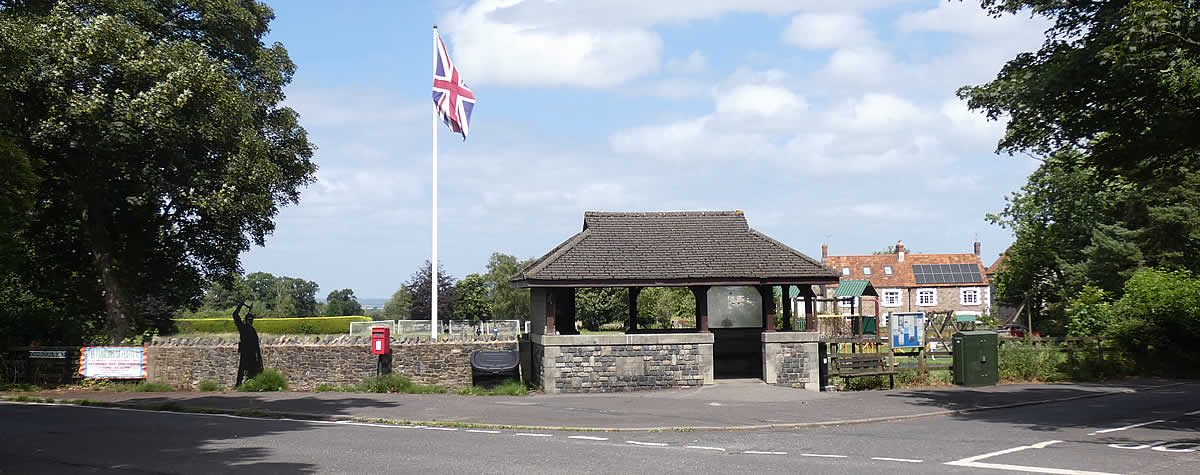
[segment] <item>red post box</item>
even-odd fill
[[[371,328],[371,344],[372,354],[380,355],[389,354],[390,352],[390,328],[384,327]]]

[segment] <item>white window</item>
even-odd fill
[[[867,266],[865,266],[864,265],[863,270],[864,275],[868,276],[872,275],[872,271],[871,267]]]
[[[897,307],[902,305],[902,292],[898,289],[884,289],[881,298],[882,296],[881,306],[886,307]]]
[[[981,294],[979,289],[973,287],[971,288],[962,288],[960,291],[960,305],[979,305],[981,302]]]
[[[917,294],[917,305],[922,306],[930,306],[937,305],[937,294],[935,289],[918,289]]]
[[[842,275],[845,276],[849,276],[850,274],[850,267],[842,267]]]
[[[892,266],[884,266],[884,271],[885,275],[893,275],[893,270]]]

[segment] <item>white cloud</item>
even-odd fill
[[[1005,15],[998,18],[993,18],[975,2],[955,2],[937,1],[934,8],[918,12],[904,13],[896,22],[897,28],[903,32],[923,31],[956,33],[976,37],[1025,37],[1037,35],[1043,32],[1051,24],[1043,17],[1036,17],[1032,19],[1027,15]]]
[[[612,87],[656,71],[659,67],[662,42],[658,35],[643,28],[617,27],[598,29],[536,27],[526,23],[497,21],[492,14],[497,10],[518,4],[520,0],[482,0],[467,8],[455,10],[444,18],[444,22],[454,34],[448,35],[454,60],[470,83],[516,86],[567,86],[597,88]]]
[[[851,46],[835,50],[823,70],[818,73],[832,83],[853,87],[887,82],[894,79],[894,73],[898,68],[892,59],[891,54],[883,49],[871,46]]]
[[[807,104],[804,98],[783,87],[771,85],[750,84],[737,87],[716,97],[716,113],[722,117],[728,117],[735,120],[749,119],[754,120],[773,120],[797,116],[807,110]]]
[[[905,129],[923,126],[929,118],[927,113],[914,103],[904,98],[888,93],[867,93],[860,97],[849,100],[831,110],[828,116],[828,122],[839,128],[858,133],[874,131]]]
[[[666,68],[668,72],[676,74],[693,74],[705,71],[708,66],[707,58],[698,50],[695,50],[685,58],[673,58],[667,61]]]
[[[781,36],[784,42],[800,47],[817,49],[838,48],[848,45],[861,45],[874,43],[874,36],[870,26],[865,19],[857,15],[842,13],[805,13],[793,17],[789,25],[783,32]]]
[[[883,8],[893,4],[904,3],[912,0],[843,0],[836,2],[825,0],[742,0],[735,2],[727,0],[605,0],[572,1],[551,0],[528,0],[512,3],[498,10],[495,16],[501,21],[518,21],[535,25],[596,26],[647,26],[659,24],[678,24],[700,19],[719,17],[731,13],[763,13],[775,15],[804,11],[833,12]]]

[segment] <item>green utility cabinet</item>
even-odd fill
[[[972,386],[994,385],[998,383],[998,333],[991,331],[964,331],[953,334],[953,377],[955,385]]]

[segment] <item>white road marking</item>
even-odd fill
[[[896,458],[884,457],[872,457],[872,460],[891,461],[899,462],[916,463],[923,463],[923,460],[913,459]]]
[[[540,437],[552,437],[552,435],[550,434],[545,434],[525,433],[516,433],[515,436],[519,436]]]
[[[583,436],[568,436],[569,439],[591,440],[596,441],[605,441],[610,440],[605,437]]]
[[[466,432],[475,433],[497,434],[501,433],[500,431],[492,430],[469,429],[468,430],[467,428]]]
[[[1090,433],[1087,435],[1094,435],[1113,432],[1126,430],[1129,429],[1153,424],[1157,423],[1164,422],[1164,420],[1155,420],[1153,421],[1145,422],[1122,427],[1102,430]]]
[[[978,462],[984,459],[1031,449],[1041,449],[1062,442],[1061,440],[1051,440],[1030,445],[1017,447],[980,455],[944,463],[948,465],[1003,470],[1068,475],[1117,475],[1112,473],[1029,466]]]
[[[422,426],[417,427],[417,428],[429,430],[448,431],[456,431],[459,429],[455,428],[440,427]]]
[[[665,447],[669,444],[663,443],[642,442],[636,441],[626,441],[627,444],[642,446]]]
[[[1189,416],[1194,415],[1200,415],[1200,410],[1195,411],[1184,414]]]
[[[1132,444],[1120,444],[1116,443],[1108,444],[1108,447],[1120,449],[1139,450],[1147,448],[1152,447],[1165,441],[1156,441],[1148,444],[1140,444],[1136,445]]]
[[[809,457],[837,458],[848,458],[848,456],[844,455],[820,454],[801,453],[800,456]]]
[[[694,446],[688,445],[684,448],[698,449],[703,450],[718,451],[725,452],[727,449],[717,447],[699,446]]]
[[[787,455],[787,452],[771,451],[745,451],[744,454],[768,455]]]
[[[1177,443],[1166,444],[1152,447],[1152,450],[1165,452],[1180,453],[1188,453],[1196,451],[1196,447],[1200,447],[1200,443],[1192,442],[1175,442]],[[1174,448],[1169,447],[1177,447],[1179,446],[1188,446],[1193,447],[1188,449]]]

